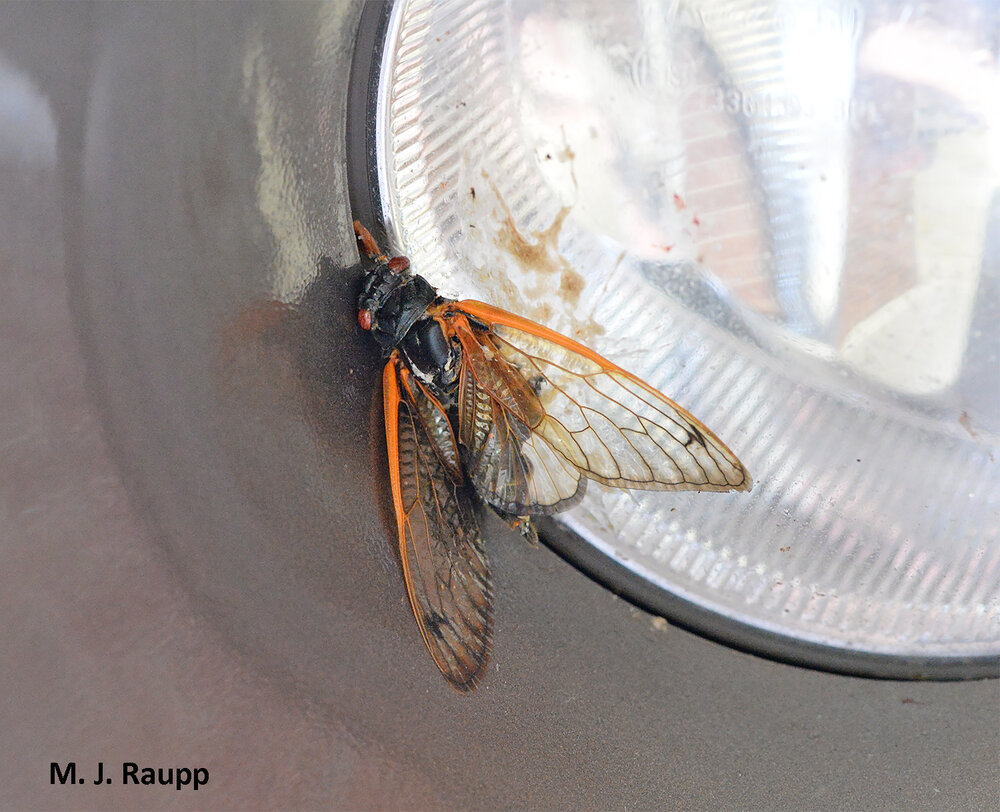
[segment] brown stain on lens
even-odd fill
[[[530,232],[527,236],[517,228],[511,212],[496,185],[487,173],[483,171],[482,176],[489,184],[493,194],[500,207],[503,218],[493,243],[514,258],[523,269],[535,271],[539,275],[559,275],[559,296],[572,308],[578,307],[582,293],[586,285],[586,278],[571,266],[559,250],[558,243],[563,225],[571,210],[571,206],[562,206],[547,228]],[[533,315],[535,319],[544,323],[552,318],[552,306],[540,301],[551,288],[547,285],[540,285],[536,289],[523,291],[534,308]],[[584,341],[604,333],[604,329],[598,325],[591,323],[574,331],[574,337]],[[565,150],[557,156],[561,160],[571,160],[574,156],[568,145]],[[504,290],[512,302],[523,298],[517,290]],[[616,263],[615,268],[624,256],[624,251]]]
[[[974,430],[972,420],[967,411],[962,411],[958,419],[959,423],[972,438],[977,438],[979,433]]]
[[[558,252],[558,238],[563,224],[570,210],[568,206],[562,206],[550,226],[543,230],[531,232],[530,238],[523,235],[517,228],[510,213],[508,212],[497,236],[496,245],[519,260],[522,265],[542,273],[570,272],[579,276]]]
[[[568,206],[561,207],[550,225],[545,229],[531,232],[527,237],[516,227],[512,215],[495,186],[490,182],[496,197],[504,211],[504,219],[495,238],[496,246],[513,256],[523,268],[533,270],[540,274],[558,274],[560,279],[559,291],[568,304],[576,307],[586,283],[584,279],[558,251],[558,239],[564,222],[570,211]]]

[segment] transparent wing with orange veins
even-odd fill
[[[465,469],[478,494],[488,503],[503,512],[515,516],[553,512],[567,508],[582,497],[586,481],[579,469],[534,430],[545,417],[542,405],[521,372],[498,355],[489,334],[475,331],[463,315],[453,317],[445,316],[446,332],[461,343],[462,355],[458,394],[459,432]]]
[[[659,490],[694,490],[713,491],[750,490],[752,483],[749,473],[729,448],[695,417],[656,390],[580,344],[542,326],[481,302],[463,301],[451,305],[452,312],[463,313],[488,326],[486,330],[471,323],[468,328],[482,349],[484,371],[477,370],[473,361],[468,362],[478,388],[510,410],[498,393],[509,381],[513,369],[526,383],[530,397],[521,389],[507,399],[517,404],[513,408],[531,434],[527,445],[535,450],[529,477],[550,502],[568,490],[572,468],[582,476],[613,487]],[[550,481],[555,485],[550,488],[541,483]]]
[[[427,647],[439,669],[455,688],[465,691],[474,689],[486,666],[491,648],[492,594],[487,558],[467,485],[463,484],[455,441],[442,406],[409,373],[396,350],[387,364],[383,375],[385,419],[392,488],[404,575],[411,605]]]

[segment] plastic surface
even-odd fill
[[[737,641],[752,629],[771,639],[770,651],[803,662],[885,676],[983,676],[995,673],[1000,649],[1000,576],[997,341],[1000,141],[993,88],[1000,86],[994,49],[995,12],[979,6],[953,14],[945,3],[902,16],[884,4],[777,5],[636,3],[566,7],[559,3],[411,2],[394,5],[381,58],[375,138],[380,200],[395,247],[448,296],[478,298],[527,316],[585,342],[670,395],[709,425],[745,462],[757,482],[751,495],[624,493],[593,488],[581,505],[558,519],[633,577],[623,592],[660,588],[663,612],[688,603],[687,622],[701,629],[713,613],[730,626],[713,634]]]

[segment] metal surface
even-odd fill
[[[999,683],[899,684],[819,674],[743,655],[668,626],[613,596],[545,549],[533,550],[494,520],[485,525],[498,591],[495,661],[485,685],[471,697],[460,697],[439,678],[416,633],[395,556],[376,388],[379,360],[355,327],[353,308],[355,250],[348,217],[343,148],[346,79],[359,5],[0,5],[0,377],[4,407],[0,415],[0,691],[0,803],[5,807],[632,807],[996,808]],[[49,763],[73,759],[90,778],[95,762],[208,767],[212,780],[196,794],[167,787],[49,786]]]

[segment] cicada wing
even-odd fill
[[[492,606],[491,581],[483,541],[467,486],[461,482],[461,471],[448,461],[459,457],[453,436],[431,417],[442,408],[413,380],[396,350],[390,358],[383,375],[385,419],[391,481],[404,576],[411,605],[427,648],[440,670],[454,687],[465,692],[474,689],[486,666],[491,648]]]
[[[545,417],[541,404],[523,376],[507,362],[495,355],[492,345],[481,343],[485,336],[475,334],[464,317],[447,321],[448,332],[462,344],[462,362],[459,385],[459,430],[465,469],[478,494],[501,513],[513,516],[550,513],[567,508],[583,496],[585,481],[578,470],[544,438],[534,432],[534,426]]]
[[[470,325],[478,344],[487,346],[484,355],[507,362],[528,384],[540,407],[531,424],[532,441],[543,440],[561,459],[588,478],[613,487],[659,490],[741,491],[752,488],[751,476],[733,452],[694,416],[644,382],[575,341],[535,323],[478,301],[463,301],[452,305],[453,310],[467,315],[488,328]]]

